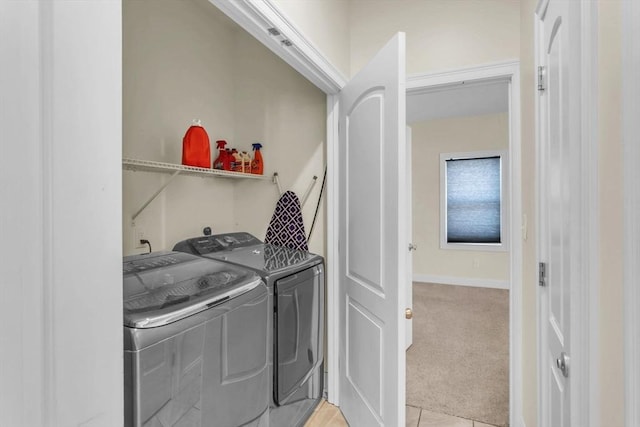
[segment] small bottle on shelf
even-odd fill
[[[262,175],[264,170],[263,158],[260,150],[262,146],[261,142],[252,144],[254,153],[254,157],[251,163],[251,173],[256,174]]]

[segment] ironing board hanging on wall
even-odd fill
[[[265,239],[265,243],[301,250],[308,251],[308,246],[303,221],[300,201],[295,193],[291,191],[286,191],[279,199],[268,227]]]

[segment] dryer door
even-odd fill
[[[313,373],[314,369],[322,363],[323,357],[322,337],[324,293],[324,273],[322,264],[316,266],[277,280],[274,287],[275,298],[274,347],[274,400],[277,405],[285,405],[295,393],[309,378]],[[320,396],[305,396],[309,398],[315,398]]]

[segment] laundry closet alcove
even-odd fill
[[[320,185],[310,186],[310,177],[322,175],[326,161],[326,94],[320,90],[206,0],[156,2],[148,0],[123,2],[123,255],[141,253],[145,248],[136,247],[135,230],[142,229],[155,250],[169,249],[178,241],[201,234],[204,227],[211,227],[213,233],[245,231],[263,239],[281,189],[287,189],[310,198],[303,208],[304,223],[309,228],[320,192]],[[252,143],[261,142],[265,168],[263,177],[243,174],[238,180],[235,173],[195,169],[179,165],[182,138],[193,117],[199,118],[212,141],[223,139],[232,147],[242,151],[250,151]],[[313,252],[325,256],[325,208],[322,200],[309,248]],[[277,171],[279,186],[272,185],[273,174]],[[230,179],[195,179],[203,177],[234,177]],[[217,154],[212,146],[212,157]]]

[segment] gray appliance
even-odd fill
[[[249,233],[228,233],[219,235],[196,237],[175,244],[174,250],[186,252],[248,268],[258,273],[267,285],[273,312],[273,319],[269,325],[272,348],[270,363],[272,385],[270,419],[270,427],[287,427],[302,426],[318,403],[323,393],[323,376],[324,274],[324,259],[319,255],[264,243]]]
[[[178,252],[161,252],[123,258],[124,378],[125,427],[235,427],[242,426],[261,427],[269,425],[269,397],[270,384],[268,362],[269,354],[267,326],[271,313],[267,290],[261,278],[252,271],[216,261]]]

